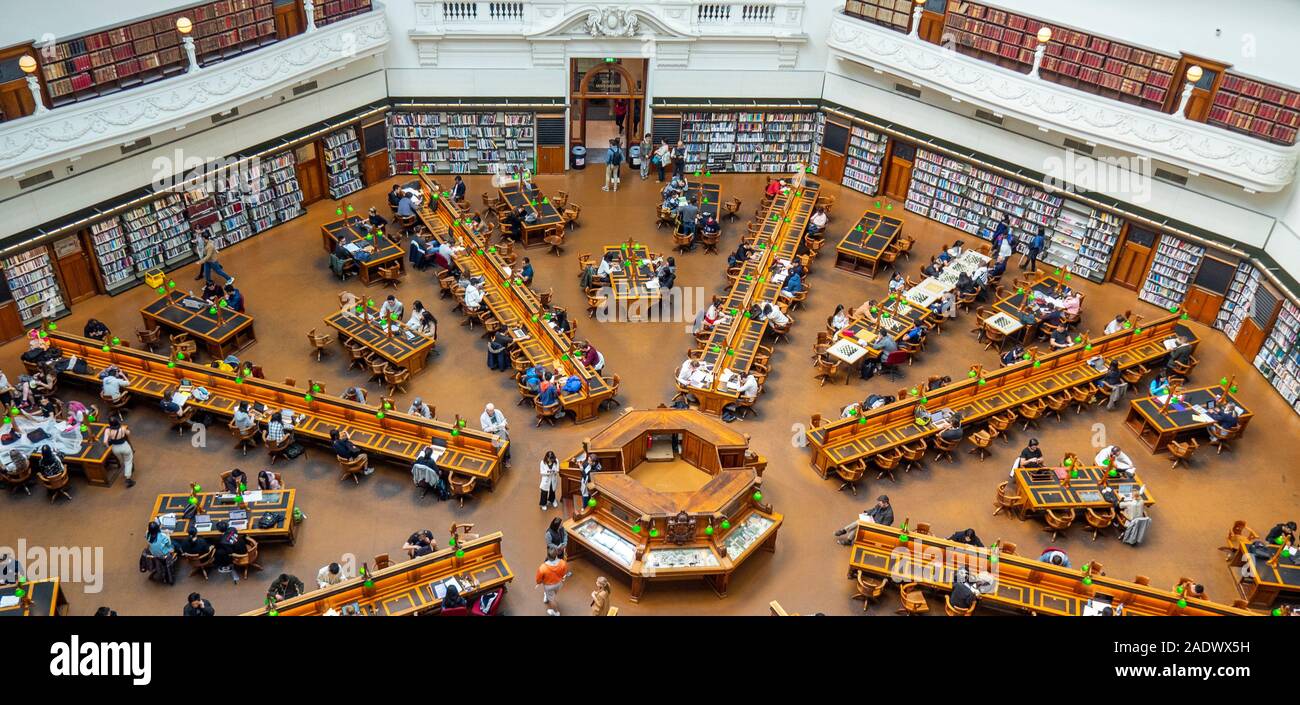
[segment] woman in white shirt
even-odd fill
[[[482,303],[483,294],[472,280],[465,288],[464,303],[466,309],[470,311],[477,311]]]
[[[405,325],[409,329],[414,330],[418,330],[425,309],[421,301],[416,300],[413,305],[412,312]]]
[[[841,330],[847,327],[850,323],[850,319],[845,310],[844,305],[840,304],[836,308],[831,318],[830,324],[833,330]]]
[[[1127,314],[1121,314],[1107,324],[1104,329],[1104,334],[1108,335],[1124,329],[1128,317]]]
[[[687,359],[680,367],[676,379],[679,385],[684,386],[689,386],[694,372],[698,369],[700,365],[699,361]]]
[[[548,450],[540,464],[539,470],[541,475],[539,504],[542,511],[546,510],[549,502],[552,508],[558,507],[557,491],[559,480],[559,465],[555,453]]]
[[[764,310],[763,319],[773,323],[777,328],[782,328],[788,325],[790,321],[789,317],[778,307],[770,304],[764,304]]]
[[[759,391],[759,385],[755,375],[749,373],[745,378],[738,391],[740,395],[743,399],[751,401],[755,399]]]

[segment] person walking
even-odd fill
[[[136,484],[133,478],[133,465],[134,455],[133,448],[129,440],[130,430],[128,426],[122,422],[119,416],[115,415],[110,418],[108,425],[101,433],[101,440],[108,446],[110,451],[117,460],[125,478],[125,484],[128,489]]]
[[[1045,229],[1041,225],[1039,230],[1029,241],[1026,252],[1022,257],[1019,268],[1024,269],[1026,260],[1028,261],[1030,271],[1036,272],[1036,266],[1038,258],[1044,250],[1046,243]]]
[[[559,467],[557,457],[553,451],[548,450],[540,464],[540,495],[539,502],[541,510],[545,511],[549,502],[552,508],[558,507],[557,491],[559,479]]]
[[[652,159],[657,169],[658,176],[657,183],[663,183],[665,179],[665,173],[666,167],[671,158],[672,150],[666,138],[654,153]]]
[[[558,593],[571,573],[568,569],[566,562],[554,547],[547,550],[547,559],[539,566],[536,576],[536,587],[543,592],[543,604],[547,606],[547,614],[551,616],[560,616],[560,612],[557,608],[557,601]]]
[[[212,240],[199,236],[196,243],[196,250],[199,255],[199,260],[201,267],[199,275],[194,280],[202,279],[211,283],[213,271],[219,274],[226,280],[226,285],[233,285],[234,278],[226,272],[217,259],[217,250]]]
[[[611,183],[613,191],[617,192],[620,181],[621,169],[621,165],[623,162],[624,156],[618,139],[612,139],[609,143],[609,147],[606,156],[606,176],[605,183],[601,190],[609,192],[611,189]]]
[[[639,169],[640,177],[644,182],[648,177],[652,158],[651,154],[654,146],[651,133],[646,133],[640,145],[640,153],[639,151],[640,162]]]

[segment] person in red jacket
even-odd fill
[[[556,600],[559,591],[571,573],[567,568],[567,564],[556,547],[549,547],[547,553],[547,560],[539,566],[536,577],[536,586],[543,591],[543,604],[547,606],[547,614],[551,616],[560,616]]]

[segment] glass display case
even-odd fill
[[[723,540],[722,544],[726,551],[726,555],[734,560],[763,538],[775,522],[771,519],[762,515],[754,513],[732,529]]]
[[[574,530],[579,536],[583,537],[590,546],[606,557],[620,565],[630,568],[635,558],[635,545],[623,537],[594,520],[589,520],[577,526]]]
[[[662,569],[708,567],[716,567],[720,565],[717,555],[710,548],[700,547],[688,547],[686,548],[665,548],[652,550],[647,553],[646,566],[650,568]]]

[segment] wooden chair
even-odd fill
[[[38,480],[46,489],[49,495],[51,504],[60,496],[64,496],[70,501],[72,498],[67,488],[69,484],[69,475],[66,464],[58,475],[48,477],[40,473],[36,473]]]
[[[1242,432],[1242,427],[1239,425],[1226,431],[1222,430],[1218,425],[1211,425],[1208,429],[1210,440],[1210,444],[1216,448],[1216,455],[1221,454],[1225,449],[1231,451],[1230,442],[1240,437]]]
[[[879,601],[888,582],[886,578],[879,578],[868,574],[863,571],[858,571],[855,580],[857,592],[851,599],[863,601],[863,612],[867,611],[871,603]]]
[[[897,613],[913,616],[929,612],[929,606],[918,582],[900,584],[899,589],[901,607]]]
[[[1225,540],[1225,544],[1217,550],[1228,552],[1228,561],[1240,560],[1242,547],[1247,545],[1259,538],[1259,534],[1250,528],[1245,521],[1237,520],[1233,524],[1229,531]]]
[[[897,241],[896,247],[900,256],[910,259],[910,253],[915,244],[915,239],[908,235],[900,235]]]
[[[1075,408],[1076,413],[1081,413],[1087,407],[1095,404],[1098,397],[1099,391],[1095,384],[1091,383],[1085,384],[1070,388],[1071,401]]]
[[[588,268],[596,267],[598,266],[595,258],[591,253],[580,253],[578,257],[578,278],[580,279],[585,275]]]
[[[1167,447],[1173,459],[1171,469],[1177,468],[1179,464],[1190,465],[1190,461],[1199,446],[1198,442],[1192,437],[1185,442],[1174,441],[1170,441]]]
[[[1045,412],[1047,407],[1045,402],[1041,399],[1034,402],[1027,402],[1021,405],[1018,409],[1018,414],[1024,422],[1022,429],[1027,431],[1031,425],[1037,428],[1039,420]]]
[[[928,449],[924,440],[917,440],[917,441],[898,447],[902,453],[902,460],[904,472],[909,473],[913,469],[920,469],[923,465],[925,453]]]
[[[721,234],[720,232],[715,232],[711,233],[702,233],[700,236],[700,243],[704,248],[704,254],[718,254],[717,248]]]
[[[351,478],[355,484],[359,484],[359,476],[363,475],[367,465],[367,457],[362,455],[350,460],[336,455],[336,459],[339,464],[342,473],[340,477],[340,481]]]
[[[31,493],[29,486],[33,471],[28,459],[25,455],[18,465],[14,473],[0,473],[0,478],[3,478],[8,486],[11,494],[15,493],[21,488],[29,497]]]
[[[543,240],[549,247],[548,252],[556,256],[562,256],[564,249],[565,229],[561,226],[554,226],[556,227],[546,228]]]
[[[371,379],[382,381],[387,373],[390,364],[382,358],[376,355],[367,358],[367,364],[369,368]]]
[[[246,552],[241,554],[231,554],[233,568],[242,568],[243,574],[243,578],[247,579],[250,567],[257,570],[264,570],[257,562],[259,555],[259,546],[257,541],[251,537],[246,537]]]
[[[742,205],[741,199],[733,197],[722,204],[722,211],[720,221],[729,217],[733,221],[738,219],[738,214]]]
[[[391,265],[378,267],[377,271],[384,286],[396,288],[401,282],[404,274],[403,269],[400,263],[395,262]]]
[[[151,352],[154,352],[154,347],[160,343],[161,328],[153,328],[155,329],[137,330],[136,333],[139,343]]]
[[[986,344],[983,349],[987,350],[996,345],[1000,351],[1003,349],[1007,336],[1003,333],[997,330],[985,322],[981,322],[982,337]]]
[[[940,435],[935,435],[933,439],[933,447],[936,452],[935,459],[936,462],[946,456],[950,463],[955,462],[952,453],[958,446],[961,440],[953,441],[944,440]]]
[[[172,335],[170,339],[171,347],[171,357],[174,359],[182,359],[187,358],[192,361],[197,351],[197,343],[189,338],[187,334]]]
[[[1189,356],[1186,361],[1169,363],[1168,370],[1173,374],[1185,378],[1189,376],[1194,368],[1200,363],[1194,356]]]
[[[895,481],[894,472],[898,467],[902,459],[903,455],[901,450],[895,448],[892,453],[888,451],[876,454],[872,459],[873,462],[879,470],[877,480],[881,479],[887,475],[891,481]]]
[[[789,316],[790,320],[789,323],[783,327],[777,325],[769,322],[768,329],[774,336],[774,341],[784,340],[788,340],[788,336],[794,323],[794,318]]]
[[[866,465],[864,460],[860,458],[835,466],[835,473],[843,481],[837,491],[841,491],[848,487],[856,497],[857,493],[857,483],[863,476],[866,469]]]
[[[374,570],[382,570],[392,565],[392,562],[388,553],[382,553],[384,554],[379,554],[373,557]]]
[[[576,204],[567,204],[561,211],[561,215],[563,223],[566,229],[575,229],[579,226],[578,221],[582,207]]]
[[[209,578],[207,569],[214,565],[215,560],[216,546],[210,546],[208,550],[202,554],[197,554],[183,553],[181,558],[184,558],[191,568],[190,576],[201,573],[206,581]]]
[[[815,363],[815,379],[820,380],[820,386],[824,386],[826,380],[831,378],[838,374],[841,368],[840,360],[831,358],[824,356],[820,356]]]
[[[981,462],[992,453],[989,448],[998,434],[996,430],[991,428],[976,431],[965,437],[971,443],[972,447],[967,453],[978,454],[979,458]]]
[[[693,238],[691,235],[682,233],[674,230],[673,237],[673,246],[675,252],[684,253],[688,252],[693,245]]]
[[[567,191],[557,190],[556,195],[552,199],[552,205],[558,210],[562,211],[568,204],[570,195]]]
[[[1024,503],[1023,496],[1009,492],[1008,488],[1011,483],[1008,481],[1002,481],[997,488],[995,498],[995,507],[994,516],[997,516],[1001,511],[1006,510],[1019,516]]]
[[[554,426],[555,416],[562,408],[559,402],[548,405],[541,404],[535,396],[532,400],[536,417],[535,427],[539,427],[545,420],[549,425]]]
[[[448,476],[448,480],[452,497],[458,500],[459,507],[463,508],[465,499],[471,496],[476,486],[477,477],[471,476],[459,476],[454,472],[450,472]]]
[[[1150,370],[1144,365],[1139,364],[1122,371],[1122,377],[1129,385],[1129,392],[1134,392],[1137,387],[1141,382],[1143,378]]]
[[[358,367],[364,371],[368,365],[367,356],[369,352],[365,347],[358,343],[351,341],[345,341],[344,346],[349,354],[349,370],[353,367]]]
[[[951,595],[945,595],[945,609],[947,616],[954,617],[968,617],[972,615],[978,602],[973,603],[968,607],[963,609],[955,607],[951,601]]]
[[[1047,412],[1052,414],[1056,417],[1058,421],[1062,421],[1062,413],[1068,409],[1072,400],[1069,393],[1064,391],[1060,393],[1047,396],[1044,400]]]
[[[384,371],[384,382],[389,388],[390,395],[396,395],[399,390],[405,393],[407,384],[409,383],[411,376],[411,372],[409,368],[387,366]]]
[[[116,399],[111,398],[101,393],[100,397],[106,404],[108,409],[121,417],[125,418],[128,406],[132,398],[131,392],[127,389]],[[94,416],[98,418],[97,412]]]
[[[1062,512],[1052,509],[1045,510],[1043,517],[1046,524],[1044,531],[1052,534],[1052,541],[1056,540],[1059,534],[1067,529],[1072,525],[1076,518],[1076,514],[1075,509],[1071,508]]]
[[[327,348],[333,341],[333,337],[328,334],[316,334],[316,327],[309,331],[307,335],[309,342],[312,346],[319,362]]]
[[[1018,418],[1014,410],[1008,410],[1002,413],[990,416],[988,420],[988,426],[992,429],[997,431],[999,436],[1004,444],[1009,444],[1008,432]]]
[[[1114,509],[1110,507],[1103,509],[1095,509],[1090,507],[1085,509],[1085,519],[1089,530],[1092,532],[1093,540],[1095,542],[1099,533],[1109,528],[1115,521],[1116,517],[1116,513]]]
[[[666,208],[660,207],[658,211],[655,225],[658,230],[665,226],[669,226],[676,229],[677,219],[673,210]]]
[[[195,407],[187,405],[178,414],[168,414],[167,417],[173,429],[179,434],[183,434],[191,429],[192,425],[192,418],[195,412]]]
[[[293,442],[293,436],[286,436],[281,442],[266,441],[266,448],[268,455],[268,464],[273,466],[277,460],[283,459],[287,459],[287,451]]]
[[[255,424],[246,430],[240,430],[235,426],[232,420],[228,425],[234,436],[237,446],[246,457],[248,447],[255,447],[259,442],[261,435],[261,428]]]

